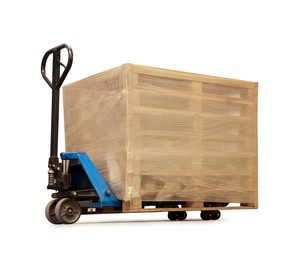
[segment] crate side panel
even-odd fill
[[[135,176],[135,194],[140,196],[143,201],[208,201],[242,203],[255,203],[257,167],[257,93],[255,83],[218,78],[187,74],[164,70],[133,66],[133,80],[129,92],[129,106],[131,110],[129,114],[129,150],[132,175]]]

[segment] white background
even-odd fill
[[[300,124],[302,109],[302,12],[301,1],[190,1],[113,1],[56,1],[12,1],[0,2],[0,99],[1,126],[0,219],[0,259],[38,259],[78,259],[83,258],[108,259],[257,259],[264,257],[271,259],[301,259],[301,195],[302,129]],[[221,220],[214,222],[199,221],[199,212],[190,212],[185,222],[168,222],[165,213],[82,216],[78,224],[53,226],[44,218],[44,208],[50,198],[51,191],[46,190],[49,149],[51,91],[40,75],[40,62],[46,50],[65,42],[73,47],[74,63],[65,83],[69,83],[127,62],[146,65],[259,82],[259,209],[248,211],[223,211]],[[60,151],[64,150],[63,131],[60,131]]]

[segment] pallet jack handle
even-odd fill
[[[51,124],[51,136],[49,165],[56,165],[58,162],[58,140],[59,118],[59,97],[60,89],[72,65],[73,59],[73,53],[71,47],[65,44],[61,44],[49,50],[44,54],[41,65],[41,72],[42,76],[52,90],[52,101]],[[47,77],[46,72],[46,66],[48,59],[51,54],[53,55],[52,74],[52,81]],[[61,61],[61,52],[63,49],[67,49],[68,58],[66,66]],[[64,69],[63,73],[61,75],[60,69],[61,65]]]

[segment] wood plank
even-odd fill
[[[172,88],[162,87],[155,85],[141,85],[138,83],[134,83],[132,90],[137,93],[153,94],[164,95],[177,98],[185,98],[197,100],[201,101],[203,100],[224,101],[236,103],[241,104],[246,104],[253,105],[254,101],[253,99],[254,95],[249,94],[249,98],[243,99],[235,98],[231,96],[221,95],[216,95],[207,93],[205,94],[199,91],[195,85],[199,85],[203,83],[200,82],[190,82],[191,86],[186,88],[185,85],[182,90],[176,90]],[[248,89],[248,93],[253,92],[253,89]]]
[[[190,118],[191,116],[192,120],[194,117],[207,118],[222,120],[227,121],[236,121],[240,122],[245,121],[251,121],[252,117],[251,115],[233,116],[229,114],[224,114],[224,115],[217,113],[206,112],[196,111],[195,112],[191,111],[183,111],[164,109],[149,108],[143,107],[133,107],[133,115],[137,114],[138,115],[152,115],[171,116],[175,115],[175,116],[179,115],[185,118]]]
[[[251,209],[255,209],[256,207],[251,204],[249,204],[253,206],[242,206],[224,207],[193,207],[175,208],[139,208],[132,210],[134,211],[128,210],[124,210],[123,208],[123,212],[127,213],[152,212],[163,212],[182,211],[194,211],[213,210],[234,210]]]
[[[233,79],[222,77],[213,76],[205,75],[194,73],[179,71],[167,69],[151,67],[139,65],[131,64],[131,65],[133,69],[133,73],[143,74],[155,76],[160,77],[165,77],[178,79],[192,81],[203,82],[223,85],[230,86],[245,88],[254,87],[255,82],[252,82],[243,80]]]

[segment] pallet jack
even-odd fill
[[[48,162],[48,182],[47,189],[55,190],[56,192],[52,193],[52,199],[47,205],[45,210],[46,219],[53,224],[71,224],[77,222],[82,214],[118,213],[135,211],[124,210],[122,201],[118,200],[88,155],[84,152],[62,152],[58,158],[59,109],[60,89],[72,65],[73,59],[73,51],[67,44],[62,44],[49,50],[44,54],[41,65],[41,73],[43,78],[50,87],[52,91],[51,128],[50,155]],[[144,202],[142,210],[134,212],[168,212],[168,218],[173,221],[178,220],[185,220],[187,216],[186,210],[196,210],[196,208],[181,208],[186,204],[181,202],[174,203],[168,202]],[[218,208],[226,207],[229,203],[212,203],[206,202],[202,208],[200,215],[203,220],[216,220],[220,218],[221,214]],[[49,79],[46,72],[46,66],[50,56],[52,56],[52,80]],[[61,63],[61,56],[63,50],[67,53],[67,64]],[[156,206],[152,209],[146,209],[147,206]],[[63,71],[61,73],[61,67],[63,67]]]

